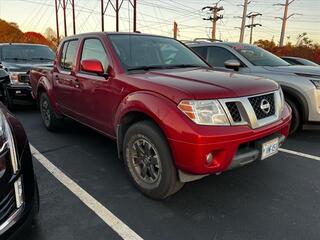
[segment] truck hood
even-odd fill
[[[31,62],[33,63],[27,62],[6,62],[2,61],[2,63],[1,63],[7,71],[12,72],[27,72],[32,68],[30,67],[39,66],[46,66],[51,65],[52,67],[53,62],[48,62],[44,61],[38,62]]]
[[[264,66],[266,67],[262,67],[268,71],[270,71],[276,73],[281,73],[286,74],[284,73],[293,74],[303,74],[316,75],[320,76],[320,67],[314,66],[288,66],[272,67]]]
[[[189,68],[187,69],[180,69],[152,71],[142,74],[133,74],[138,79],[143,80],[144,84],[139,87],[145,86],[146,90],[155,89],[161,94],[177,101],[181,100],[177,94],[177,90],[193,99],[212,99],[231,98],[247,96],[274,91],[278,89],[278,84],[273,81],[264,79],[260,77],[241,75],[233,73],[224,72],[220,72],[208,69]],[[146,81],[150,84],[145,85]]]

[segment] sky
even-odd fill
[[[202,20],[202,18],[207,16],[201,9],[205,6],[213,5],[215,1],[207,0],[137,0],[137,30],[143,32],[168,36],[172,36],[173,21],[177,21],[179,30],[178,38],[182,40],[191,40],[195,38],[207,38],[211,36],[211,22]],[[24,32],[29,31],[43,32],[49,27],[56,29],[55,19],[54,0],[0,0],[0,18],[10,22],[16,22]],[[304,32],[308,33],[309,38],[315,42],[320,43],[320,0],[296,0],[289,6],[289,14],[295,13],[302,14],[294,16],[288,20],[286,34],[286,42],[288,36],[291,42],[296,43],[298,35]],[[278,3],[284,3],[286,0],[252,0],[248,8],[248,12],[258,12],[263,15],[257,18],[255,22],[263,25],[254,29],[254,40],[263,39],[274,40],[278,43],[281,27],[281,20],[276,17],[283,17],[283,6],[273,6]],[[222,0],[219,5],[224,7],[223,16],[225,17],[217,23],[217,38],[226,41],[239,41],[239,36],[241,19],[236,17],[242,16],[242,8],[243,0]],[[76,7],[76,23],[77,33],[97,31],[101,31],[100,8],[100,4],[101,0],[74,0]],[[124,0],[120,12],[120,31],[128,31],[132,30],[132,10],[128,0]],[[105,31],[115,31],[115,14],[112,8],[108,7],[105,18]],[[67,14],[67,30],[70,35],[72,32],[72,14],[70,9],[71,5],[69,2]],[[62,10],[60,12],[59,19],[60,31],[62,35],[64,31]],[[245,41],[249,42],[249,29],[247,29],[245,35]]]

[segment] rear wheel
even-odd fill
[[[287,98],[286,101],[288,103],[292,110],[292,118],[290,130],[290,134],[292,134],[294,133],[300,128],[301,124],[301,114],[303,113],[300,113],[296,103],[289,98]]]
[[[40,96],[40,100],[39,105],[42,119],[43,123],[48,130],[50,131],[54,131],[58,130],[61,125],[61,119],[58,118],[52,107],[48,96],[47,93],[43,92],[42,92]]]
[[[124,138],[123,151],[125,165],[131,179],[136,187],[144,194],[153,199],[163,199],[173,194],[181,189],[184,184],[178,180],[177,171],[173,163],[169,147],[162,133],[156,124],[150,121],[142,121],[131,126],[127,131]]]

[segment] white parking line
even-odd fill
[[[87,192],[83,189],[75,182],[67,176],[58,168],[53,164],[43,155],[36,149],[30,144],[31,151],[33,156],[57,179],[67,188],[74,194],[88,207],[98,216],[110,227],[123,239],[128,240],[142,240],[143,238],[141,237],[131,229],[111,212]]]
[[[303,157],[318,161],[320,161],[320,157],[318,156],[307,154],[291,150],[285,149],[280,148],[279,151],[286,153],[288,153],[294,155]]]

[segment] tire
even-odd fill
[[[40,96],[39,106],[41,115],[42,121],[44,125],[49,131],[54,131],[52,132],[59,130],[61,126],[61,119],[59,119],[53,109],[48,96],[47,93],[43,92],[42,92]]]
[[[290,130],[290,135],[294,134],[301,126],[301,113],[300,113],[298,108],[295,102],[293,101],[289,98],[288,97],[285,101],[288,103],[292,110],[292,118]]]
[[[184,184],[178,180],[177,171],[174,165],[170,150],[167,142],[161,131],[156,124],[150,121],[141,121],[131,126],[126,132],[123,143],[123,155],[126,169],[133,183],[144,195],[157,200],[164,199],[180,190]]]
[[[16,109],[15,105],[13,103],[12,99],[11,99],[7,89],[8,88],[4,88],[4,104],[8,109],[12,111]]]

